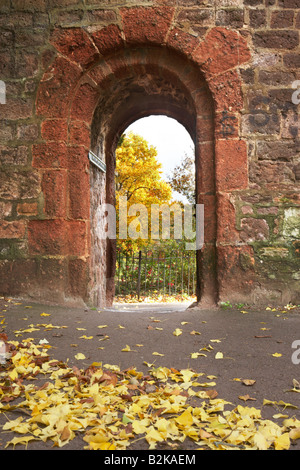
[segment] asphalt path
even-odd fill
[[[0,329],[8,335],[8,340],[31,338],[37,343],[44,339],[52,346],[49,350],[50,356],[61,361],[68,361],[68,365],[86,369],[92,362],[115,365],[123,369],[133,366],[139,371],[146,373],[149,369],[149,364],[178,369],[191,368],[198,372],[216,376],[216,390],[219,397],[232,403],[246,405],[239,397],[248,394],[251,398],[247,405],[262,409],[262,417],[271,419],[275,413],[282,412],[300,419],[300,393],[293,392],[293,379],[300,381],[300,308],[287,309],[282,305],[273,310],[251,308],[247,309],[222,309],[202,310],[195,308],[188,308],[187,304],[166,304],[162,305],[146,304],[119,304],[107,309],[71,308],[33,303],[16,299],[2,299],[0,311]],[[263,406],[264,399],[293,404],[295,408],[271,406]],[[82,449],[82,443],[75,439],[68,448]],[[4,449],[5,437],[0,434],[0,449]],[[79,360],[74,357],[80,352],[85,356],[85,360]],[[32,444],[32,448],[41,449],[41,444]],[[300,446],[296,440],[293,449],[298,450]],[[194,359],[191,354],[197,352],[201,354]],[[244,380],[250,380],[251,386],[245,385]],[[32,327],[36,327],[34,331],[24,332]],[[130,350],[122,352],[128,345]],[[50,448],[47,442],[44,447]]]

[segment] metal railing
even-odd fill
[[[154,251],[147,250],[136,252],[128,252],[118,251],[116,263],[116,277],[115,281],[116,291],[116,296],[121,296],[130,295],[138,299],[142,296],[148,296],[152,294],[172,295],[183,294],[190,296],[195,295],[196,291],[196,256],[194,251],[182,251],[178,250],[164,251],[156,250]]]

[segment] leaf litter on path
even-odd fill
[[[49,345],[37,344],[31,339],[8,341],[5,334],[1,336],[6,345],[7,357],[5,363],[0,364],[0,412],[7,422],[1,427],[7,441],[5,447],[21,444],[30,447],[30,441],[50,442],[60,448],[68,445],[78,435],[82,436],[84,449],[115,450],[124,450],[142,440],[147,449],[182,447],[184,442],[193,443],[194,448],[219,450],[228,449],[288,449],[292,441],[299,438],[300,421],[295,418],[285,419],[281,425],[263,418],[260,410],[253,407],[232,404],[220,398],[215,390],[201,390],[202,387],[214,386],[216,382],[206,383],[196,381],[204,374],[190,369],[177,369],[150,365],[147,375],[133,367],[122,370],[116,365],[93,363],[84,370],[49,357]],[[8,433],[12,433],[12,439],[7,439]]]

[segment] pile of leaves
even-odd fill
[[[163,448],[174,449],[192,444],[194,449],[266,449],[273,448],[278,450],[289,449],[291,442],[300,436],[300,420],[282,415],[283,425],[262,418],[260,410],[253,407],[236,406],[219,398],[217,391],[211,388],[216,382],[203,382],[203,374],[190,369],[178,370],[148,365],[147,374],[137,371],[134,367],[123,370],[114,365],[95,363],[83,370],[49,357],[50,344],[35,344],[31,338],[18,341],[7,341],[6,334],[1,334],[6,346],[5,359],[0,366],[0,416],[7,418],[1,432],[6,438],[6,447],[21,444],[28,445],[29,441],[37,440],[42,442],[51,441],[54,446],[62,447],[67,445],[77,436],[82,436],[84,449],[107,450],[124,450],[143,440],[148,449]],[[13,438],[9,440],[7,433],[12,433]],[[207,376],[211,381],[213,376]]]

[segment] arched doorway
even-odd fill
[[[93,289],[94,302],[103,304],[103,296],[106,297],[106,303],[111,304],[114,295],[115,241],[98,237],[99,227],[103,223],[99,218],[98,203],[115,204],[114,184],[115,162],[115,149],[121,135],[130,124],[140,118],[151,115],[164,115],[174,118],[184,126],[190,134],[196,149],[195,162],[197,178],[197,203],[207,205],[206,199],[210,200],[206,234],[207,232],[206,245],[198,254],[198,298],[202,297],[205,288],[205,295],[209,296],[211,304],[216,301],[215,257],[215,213],[214,157],[213,146],[213,109],[212,100],[206,84],[199,70],[179,56],[165,49],[149,48],[132,48],[126,52],[126,62],[123,53],[114,55],[106,64],[114,71],[114,77],[106,77],[107,89],[102,86],[100,98],[94,113],[91,128],[91,149],[106,165],[106,173],[101,173],[96,169],[92,168],[91,189],[91,198],[93,202],[95,190],[98,200],[91,203],[92,237],[92,245],[94,249],[92,256],[92,265],[97,277]],[[100,64],[90,72],[91,77],[99,72]],[[211,266],[205,261],[205,273],[203,269],[204,255],[211,260]],[[103,293],[103,280],[106,279],[106,294]],[[106,259],[106,263],[101,265],[100,259]],[[98,246],[99,252],[94,248]],[[210,255],[206,254],[209,249]]]
[[[41,174],[43,197],[43,218],[28,221],[29,252],[31,256],[58,258],[63,273],[62,298],[80,299],[98,306],[108,305],[112,302],[115,259],[115,248],[112,240],[99,239],[99,205],[103,203],[114,205],[114,154],[119,137],[132,122],[144,116],[162,114],[174,118],[187,129],[195,145],[196,181],[196,202],[205,206],[204,232],[205,245],[197,254],[198,277],[197,284],[199,303],[212,306],[217,300],[221,284],[227,283],[222,273],[218,273],[218,254],[234,256],[234,218],[230,210],[230,191],[247,187],[247,151],[245,142],[237,138],[238,112],[242,105],[241,87],[236,67],[250,58],[244,40],[235,33],[218,28],[212,29],[202,42],[186,33],[171,27],[171,18],[167,15],[163,26],[170,28],[166,42],[161,39],[160,21],[151,21],[151,31],[144,34],[126,26],[127,13],[133,14],[136,9],[124,9],[124,32],[120,31],[117,25],[112,25],[90,34],[79,28],[53,31],[52,42],[58,53],[41,81],[37,94],[36,111],[41,120],[41,134],[43,141],[32,146],[33,165]],[[106,164],[106,173],[101,172],[88,161],[89,150]],[[236,124],[228,127],[231,132],[224,132],[224,121],[231,119]],[[161,11],[151,9],[151,14],[161,19]]]

